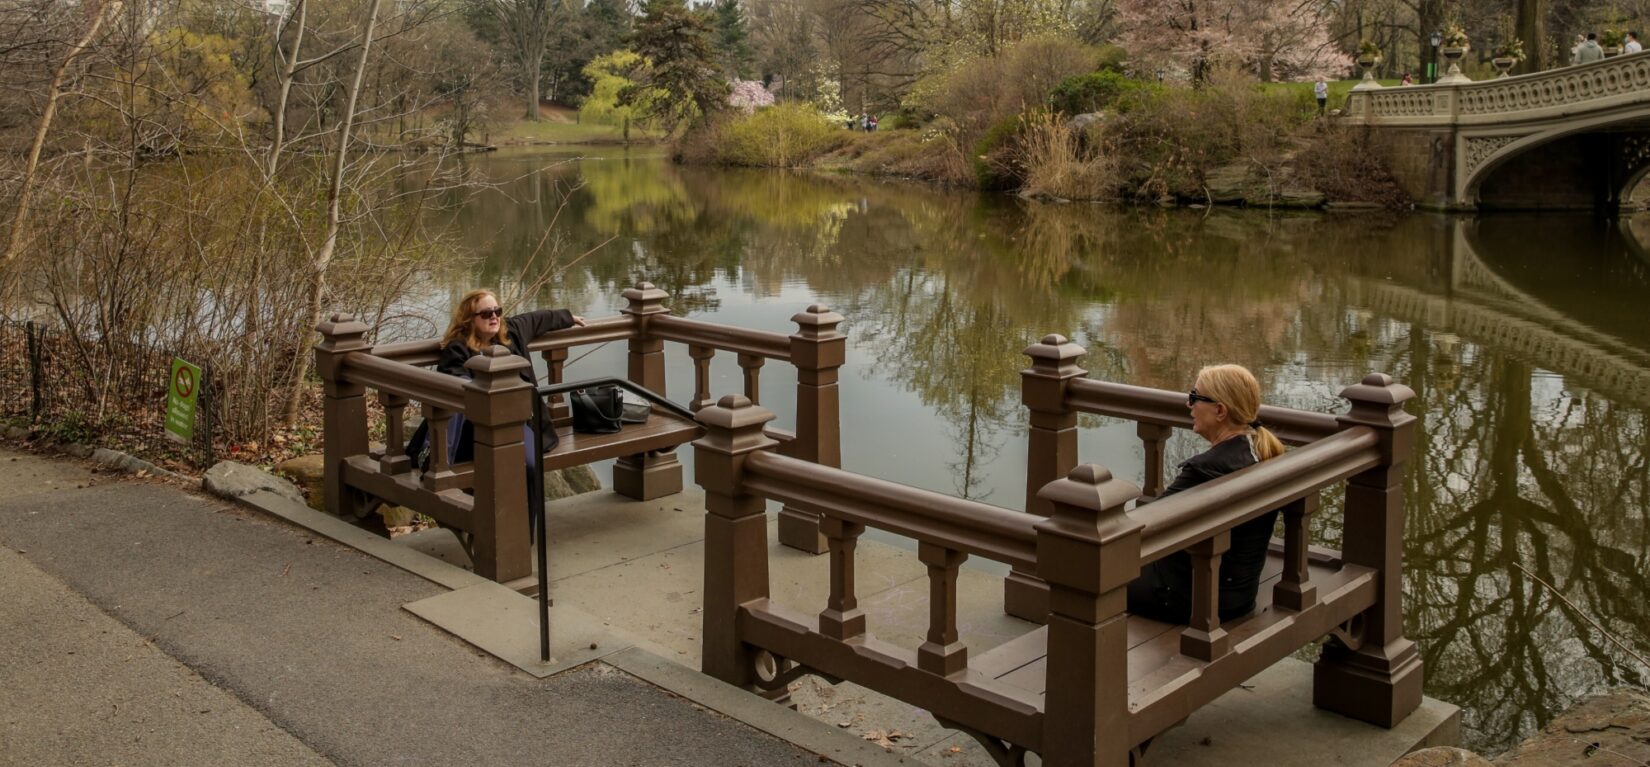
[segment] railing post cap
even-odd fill
[[[525,359],[515,355],[510,349],[502,345],[494,344],[472,356],[465,364],[466,369],[474,372],[479,376],[497,376],[517,371],[532,364]]]
[[[828,332],[845,320],[844,316],[832,310],[825,305],[816,303],[809,306],[803,311],[792,316],[791,320],[798,325],[805,331],[811,328],[816,329],[820,332]]]
[[[335,313],[327,320],[320,323],[317,327],[318,332],[326,336],[341,336],[364,335],[371,329],[364,323],[356,320],[352,314],[346,313]]]
[[[1036,361],[1048,360],[1059,362],[1065,362],[1077,359],[1087,353],[1085,348],[1071,341],[1063,335],[1051,333],[1043,337],[1039,343],[1026,347],[1023,353]]]
[[[1358,384],[1347,387],[1341,391],[1340,396],[1349,401],[1351,406],[1349,412],[1337,418],[1341,423],[1373,426],[1385,428],[1396,428],[1416,419],[1403,411],[1404,404],[1415,396],[1415,392],[1408,386],[1394,382],[1390,376],[1380,373],[1370,373]]]
[[[1129,500],[1139,497],[1140,489],[1128,481],[1115,478],[1107,468],[1096,464],[1082,464],[1072,470],[1066,478],[1049,483],[1038,490],[1037,497],[1059,506],[1064,505],[1097,512],[1120,511]]]
[[[646,281],[639,281],[631,288],[624,290],[621,295],[630,302],[634,303],[640,301],[661,301],[669,297],[668,292],[658,288],[653,283]]]
[[[741,430],[759,426],[775,419],[775,413],[752,403],[747,397],[737,394],[730,394],[722,397],[715,405],[701,409],[695,414],[696,420],[708,427],[731,430]]]

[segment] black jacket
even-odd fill
[[[1219,610],[1222,621],[1252,612],[1278,511],[1274,510],[1231,529],[1230,549],[1221,556]],[[1129,611],[1182,624],[1189,619],[1192,588],[1192,567],[1190,555],[1183,551],[1167,556],[1144,569],[1138,586],[1131,586]],[[1255,464],[1257,459],[1248,437],[1234,437],[1216,444],[1181,464],[1178,474],[1160,497],[1166,497]],[[1153,596],[1149,601],[1144,598],[1149,592]]]
[[[566,309],[532,311],[507,317],[504,322],[509,340],[507,347],[516,355],[531,360],[526,345],[540,335],[573,326],[572,312]],[[467,378],[471,377],[464,364],[478,352],[469,348],[465,338],[461,337],[444,346],[436,370],[450,375]],[[533,371],[531,367],[522,370],[521,377],[530,384],[536,383]]]

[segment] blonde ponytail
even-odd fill
[[[1255,454],[1259,461],[1265,461],[1282,455],[1286,448],[1273,433],[1258,421],[1261,393],[1258,382],[1249,370],[1240,365],[1225,364],[1202,368],[1197,377],[1195,386],[1199,392],[1226,406],[1229,418],[1235,423],[1244,424],[1251,439]]]

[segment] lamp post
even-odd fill
[[[1442,32],[1435,30],[1430,36],[1431,51],[1430,60],[1427,64],[1426,82],[1431,83],[1438,82],[1437,70],[1439,55],[1438,50],[1442,41]]]

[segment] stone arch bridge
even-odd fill
[[[1357,88],[1348,97],[1346,120],[1369,127],[1377,134],[1375,144],[1398,181],[1421,206],[1435,209],[1617,210],[1650,171],[1650,53],[1646,52],[1532,74],[1477,82],[1464,80],[1425,86]]]

